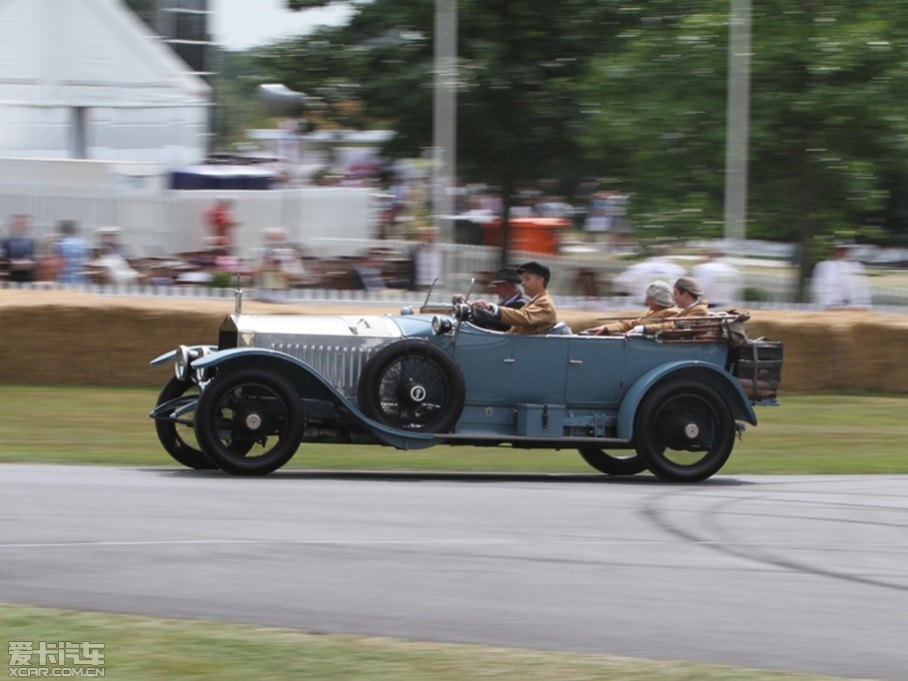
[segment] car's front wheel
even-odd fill
[[[634,475],[646,471],[646,464],[637,452],[631,451],[627,452],[622,456],[618,456],[605,452],[602,448],[592,447],[580,447],[579,451],[582,458],[593,468],[608,475]]]
[[[694,482],[704,480],[718,471],[728,459],[734,445],[735,425],[731,411],[721,395],[707,385],[685,380],[672,380],[657,386],[646,396],[638,411],[635,421],[635,447],[648,468],[660,479],[678,482]]]
[[[160,392],[156,405],[158,407],[169,402],[166,418],[156,418],[155,423],[156,433],[161,444],[171,457],[179,463],[187,467],[200,470],[217,468],[203,453],[198,447],[193,426],[194,411],[189,411],[175,419],[170,418],[177,410],[192,405],[198,400],[199,394],[198,386],[191,381],[184,381],[173,376]]]
[[[202,393],[196,409],[195,430],[199,444],[208,457],[223,470],[237,475],[260,475],[269,473],[283,466],[294,454],[299,446],[305,423],[303,406],[296,389],[283,377],[272,372],[252,370],[222,372],[214,378]]]

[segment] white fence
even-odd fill
[[[395,307],[417,307],[426,300],[426,293],[395,289],[379,292],[359,290],[303,289],[261,292],[252,288],[244,290],[244,299],[317,307],[321,305],[354,304],[358,306]],[[0,281],[0,289],[74,291],[109,297],[148,297],[163,298],[220,299],[225,301],[225,309],[233,309],[232,301],[237,290],[231,288],[215,288],[203,286],[78,285],[63,285],[54,283],[22,284]],[[556,293],[555,298],[558,308],[568,310],[606,311],[642,307],[625,296],[594,297]],[[904,314],[908,308],[908,295],[895,291],[883,291],[880,299],[886,302],[874,303],[874,310],[878,312]],[[816,311],[816,306],[777,300],[745,303],[744,308],[762,310],[782,309]],[[450,286],[432,292],[432,301],[450,300]],[[467,289],[452,289],[464,293]]]
[[[606,284],[627,265],[622,261],[594,255],[556,256],[514,252],[509,260],[514,264],[540,259],[552,268],[553,277],[550,287],[560,307],[567,309],[591,309],[602,310],[643,305],[624,296],[610,295]],[[475,276],[481,278],[499,268],[499,250],[491,247],[445,243],[440,245],[443,255],[443,278],[433,295],[433,300],[449,300],[452,293],[467,293]],[[269,298],[282,302],[313,304],[346,302],[382,305],[417,305],[425,299],[422,293],[396,289],[377,292],[315,288],[302,288],[268,293]],[[88,285],[67,287],[54,283],[42,283],[18,285],[3,281],[2,288],[81,290],[101,295],[216,298],[232,298],[235,289],[185,285],[176,286],[130,285]],[[813,309],[810,305],[794,304],[796,281],[789,271],[775,267],[763,269],[743,268],[743,287],[761,290],[763,301],[745,303],[746,308],[781,309]],[[364,239],[335,239],[320,237],[310,240],[307,246],[311,255],[320,258],[334,258],[357,255],[376,247],[393,250],[404,258],[414,246],[414,242]],[[886,286],[870,279],[875,310],[903,312],[908,305],[908,290]],[[598,291],[592,293],[581,288],[581,274],[592,274],[599,286]],[[473,297],[491,295],[489,290],[473,286]],[[247,295],[256,296],[256,292],[250,288]],[[249,282],[240,283],[248,288]]]
[[[262,245],[264,229],[276,226],[286,226],[293,241],[304,244],[317,236],[332,234],[341,237],[363,237],[372,234],[371,198],[368,190],[351,188],[321,188],[238,192],[196,191],[169,191],[160,197],[126,196],[114,197],[90,191],[51,196],[18,192],[3,186],[0,190],[0,214],[24,213],[33,216],[33,235],[41,241],[54,233],[58,220],[73,219],[80,223],[82,236],[91,241],[95,229],[104,226],[116,226],[122,228],[122,240],[136,255],[154,256],[199,250],[205,237],[204,213],[220,195],[237,196],[234,212],[240,224],[234,233],[238,252],[249,252]]]
[[[262,245],[264,229],[277,226],[288,228],[292,241],[304,244],[317,237],[368,238],[375,234],[372,192],[368,189],[351,187],[313,187],[267,190],[169,190],[164,169],[156,164],[92,161],[0,159],[0,219],[19,212],[32,216],[34,236],[41,240],[52,235],[59,220],[75,220],[80,223],[82,237],[91,239],[96,228],[114,226],[122,228],[122,240],[137,256],[153,256],[198,250],[205,236],[204,213],[219,196],[233,198],[235,216],[240,224],[234,235],[238,253],[248,252]]]

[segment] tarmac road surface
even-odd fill
[[[669,485],[645,477],[622,480],[593,475],[342,474],[283,471],[259,480],[185,470],[20,465],[0,465],[0,602],[183,618],[207,618],[313,630],[694,661],[843,676],[904,681],[908,667],[908,476],[719,476],[698,485]]]

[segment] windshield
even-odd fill
[[[437,278],[427,292],[421,304],[420,312],[439,312],[450,313],[453,303],[465,300],[470,300],[470,296],[475,296],[475,279],[471,279],[469,288],[465,291],[450,294]]]

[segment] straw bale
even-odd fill
[[[908,345],[908,315],[885,315],[872,312],[842,311],[809,313],[787,311],[769,313],[755,312],[747,328],[750,338],[763,337],[784,342],[784,356],[782,376],[782,391],[805,392],[856,390],[881,390],[898,393],[908,393],[908,371],[901,359]]]
[[[0,383],[70,385],[74,384],[160,386],[167,378],[173,366],[150,367],[149,362],[155,357],[183,344],[216,344],[219,324],[234,308],[234,300],[200,300],[188,298],[110,298],[81,293],[50,291],[5,291],[0,291],[0,328],[4,329],[0,352]],[[323,315],[350,314],[350,306],[294,306],[245,301],[244,312],[261,314],[300,314]],[[393,311],[370,308],[369,312],[381,314]]]
[[[908,319],[901,318],[882,323],[878,320],[857,321],[853,327],[853,336],[856,350],[854,358],[854,371],[863,389],[893,393],[908,393],[908,362],[905,355],[908,350]]]
[[[167,380],[172,367],[149,367],[149,360],[182,344],[216,344],[219,324],[233,309],[233,299],[203,300],[188,298],[114,298],[68,292],[0,290],[0,326],[3,330],[3,341],[0,345],[0,383],[65,385],[70,384],[160,386]],[[785,343],[781,393],[862,390],[908,393],[908,363],[904,359],[908,345],[908,314],[888,315],[872,312],[841,312],[753,311],[747,330],[751,338],[764,337]],[[299,306],[245,301],[243,310],[250,313],[330,315],[355,313],[350,304]],[[598,324],[601,314],[587,311],[564,311],[562,317],[576,331]],[[396,307],[362,309],[370,314],[396,313]]]

